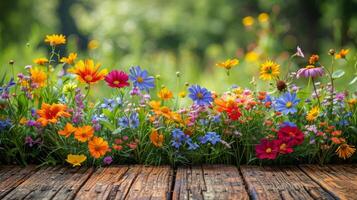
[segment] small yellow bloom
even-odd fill
[[[181,98],[185,98],[186,96],[186,92],[185,91],[181,91],[179,94],[180,99]]]
[[[70,82],[66,84],[63,86],[63,93],[69,93],[73,91],[77,88],[77,84],[73,83],[74,82]]]
[[[259,54],[254,51],[252,51],[248,52],[245,56],[245,60],[248,62],[256,62],[259,58]]]
[[[42,87],[46,85],[47,76],[45,72],[37,68],[31,68],[30,71],[31,77],[30,75],[31,81],[31,82],[36,84],[38,88],[39,87]]]
[[[340,52],[335,55],[335,58],[338,59],[345,58],[348,53],[349,53],[349,49],[341,49]]]
[[[63,44],[67,43],[66,42],[66,37],[64,35],[60,34],[54,34],[50,35],[46,35],[45,42],[50,44],[51,46],[55,46]]]
[[[224,68],[228,70],[229,70],[233,67],[239,64],[239,60],[237,59],[230,59],[226,60],[227,61],[217,63],[216,66]]]
[[[314,107],[308,112],[306,116],[306,120],[310,122],[316,120],[319,115],[320,111],[319,107],[317,106]]]
[[[261,23],[264,23],[269,21],[269,15],[266,13],[260,13],[258,17],[258,21]]]
[[[357,98],[353,98],[351,99],[350,99],[346,102],[348,103],[350,107],[355,107],[353,106],[357,105]]]
[[[247,16],[243,18],[242,22],[245,27],[249,27],[253,25],[255,20],[254,19],[254,18],[250,16]]]
[[[49,62],[47,58],[36,58],[38,59],[34,59],[33,61],[35,64],[43,66]]]
[[[77,57],[77,53],[70,53],[68,57],[62,57],[60,61],[60,62],[69,64],[70,65],[74,64],[74,62]]]
[[[157,94],[160,99],[164,100],[168,100],[172,98],[173,97],[173,93],[165,87],[161,89],[158,93],[159,94]]]
[[[349,158],[350,157],[355,153],[356,149],[354,146],[349,145],[345,143],[343,144],[342,144],[336,149],[336,153],[340,158],[345,159]]]
[[[24,117],[22,117],[19,122],[20,124],[24,125],[29,121]]]
[[[270,80],[274,79],[278,77],[280,73],[280,65],[272,61],[268,60],[267,61],[262,64],[261,63],[260,74],[260,79],[265,80]]]
[[[86,156],[82,154],[78,155],[68,154],[67,157],[66,161],[71,164],[74,166],[72,167],[81,166],[81,162],[82,164],[86,159],[87,157]]]
[[[87,46],[88,48],[88,49],[92,50],[98,48],[99,46],[99,42],[96,40],[90,40]]]

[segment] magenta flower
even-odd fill
[[[103,159],[103,163],[107,165],[110,165],[113,161],[112,157],[111,156],[107,156]]]
[[[113,88],[122,88],[128,86],[129,86],[128,80],[129,78],[127,74],[125,72],[117,70],[112,70],[105,78],[106,83],[107,81],[108,86],[112,87]]]
[[[321,67],[316,67],[313,65],[309,65],[304,68],[298,70],[297,74],[297,78],[303,77],[308,78],[310,77],[313,78],[321,76],[324,74],[324,69]]]

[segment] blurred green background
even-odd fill
[[[288,57],[295,52],[297,45],[301,47],[308,58],[313,53],[319,53],[323,64],[329,67],[330,59],[327,53],[329,49],[349,48],[348,61],[340,60],[335,65],[348,72],[343,79],[338,80],[338,87],[345,89],[347,84],[354,76],[354,65],[356,61],[357,27],[357,0],[351,0],[202,0],[47,0],[2,0],[0,6],[0,53],[1,75],[10,69],[8,63],[10,59],[15,60],[16,71],[20,71],[35,58],[48,55],[48,47],[42,42],[46,34],[61,33],[67,35],[68,45],[61,49],[61,54],[66,55],[70,52],[78,52],[80,58],[93,58],[107,69],[127,69],[135,64],[149,70],[153,75],[161,74],[160,84],[164,84],[176,92],[182,90],[185,82],[202,84],[212,90],[223,91],[233,84],[248,87],[252,76],[259,77],[259,64],[268,58],[276,60],[281,65],[282,71],[286,70]],[[227,77],[224,70],[215,66],[216,62],[238,57],[240,65],[231,71],[231,76]],[[292,69],[296,70],[306,64],[306,59],[296,59]],[[104,82],[95,87],[98,92],[105,93],[109,90],[102,90]],[[177,86],[176,71],[180,71],[181,77]],[[264,82],[258,80],[258,86],[264,87]],[[347,87],[356,90],[357,84]],[[300,81],[301,86],[306,81]]]

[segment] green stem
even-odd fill
[[[311,78],[314,90],[314,91],[316,95],[319,106],[321,109],[321,105],[318,93],[317,94],[317,90],[315,84],[314,78]]]

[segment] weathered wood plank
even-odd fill
[[[140,172],[131,186],[129,191],[125,199],[130,199],[134,200],[139,199],[149,199],[153,200],[158,199],[170,199],[171,195],[170,193],[173,171],[170,166],[156,166],[158,167],[150,166],[144,166]]]
[[[305,173],[319,184],[323,188],[331,193],[331,195],[338,199],[357,199],[357,165],[356,164],[352,165],[328,165],[324,166],[312,165],[305,165],[299,166]]]
[[[69,168],[57,166],[58,167],[51,167],[43,168],[39,170],[18,186],[4,197],[4,199],[72,199],[82,185],[88,178],[91,174],[93,170],[92,168]]]
[[[248,192],[252,200],[253,199],[300,199],[335,199],[327,192],[311,179],[302,171],[298,168],[294,166],[280,167],[270,167],[248,166],[241,166],[241,171],[246,184],[248,188]]]
[[[179,167],[177,171],[174,190],[173,193],[173,199],[177,200],[186,199],[247,199],[249,198],[247,193],[242,179],[237,168],[233,166],[219,165],[206,165],[202,167],[200,166],[195,166],[191,168],[187,167]]]
[[[127,193],[130,187],[132,182],[140,171],[140,167],[129,169],[129,166],[111,166],[97,169],[95,173],[90,177],[77,194],[75,199],[81,199],[85,200],[90,199],[92,200],[97,199],[123,199]]]
[[[19,166],[0,166],[0,199],[10,192],[23,182],[36,170],[34,166],[21,167]]]

